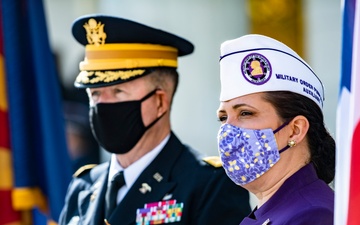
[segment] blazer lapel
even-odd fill
[[[112,215],[109,219],[109,224],[119,224],[126,225],[135,223],[137,209],[144,208],[144,204],[161,201],[165,195],[169,194],[176,187],[176,183],[168,180],[172,169],[172,168],[182,151],[183,146],[177,138],[172,133],[169,141],[164,148],[154,160],[142,173],[134,184],[121,202],[117,207]]]
[[[80,218],[84,219],[81,224],[88,225],[96,225],[104,223],[103,219],[104,215],[104,204],[105,194],[107,185],[107,181],[108,171],[99,177],[93,184],[90,189],[81,191],[79,194],[78,202]]]

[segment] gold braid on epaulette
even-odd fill
[[[96,164],[87,164],[89,165],[85,165],[79,168],[73,175],[74,179],[76,177],[78,177],[86,171],[91,169],[95,167],[96,166],[98,165]]]
[[[207,156],[209,157],[204,157],[202,160],[208,164],[216,168],[222,167],[222,163],[219,156]]]

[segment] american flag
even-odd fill
[[[336,167],[335,190],[335,225],[356,225],[360,224],[360,215],[359,211],[360,199],[360,35],[360,2],[357,0],[343,0],[342,5],[343,21],[341,69],[340,92],[337,113],[337,131],[336,138],[337,144]]]

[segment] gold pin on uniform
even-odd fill
[[[151,192],[152,188],[146,183],[142,183],[142,187],[140,189],[139,187],[139,191],[143,194],[146,194],[147,192]]]
[[[154,174],[153,177],[156,181],[161,182],[163,178],[161,174],[157,172],[157,173]]]

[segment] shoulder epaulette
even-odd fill
[[[79,168],[73,175],[73,177],[77,177],[84,173],[84,172],[89,170],[95,167],[96,166],[98,165],[96,164],[87,164],[89,165],[85,165]]]
[[[207,156],[209,157],[204,157],[202,160],[208,164],[212,166],[217,168],[222,166],[222,163],[219,156]]]

